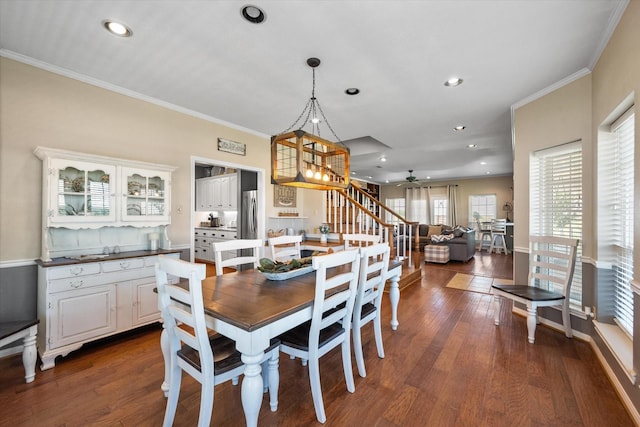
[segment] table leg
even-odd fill
[[[35,366],[37,357],[36,338],[37,330],[37,326],[32,326],[29,331],[29,335],[23,338],[23,352],[22,356],[23,364],[25,371],[25,379],[28,384],[33,381],[35,377]]]
[[[392,330],[397,330],[399,323],[397,319],[397,310],[399,302],[400,297],[399,284],[399,275],[395,275],[390,277],[390,287],[389,294],[390,292],[391,312],[392,310],[391,326]]]
[[[265,353],[260,353],[256,355],[249,355],[243,353],[241,357],[245,365],[244,378],[242,382],[242,388],[241,393],[242,405],[245,413],[246,427],[256,427],[263,395],[263,379],[261,373],[261,362]]]

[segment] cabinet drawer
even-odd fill
[[[155,265],[158,261],[159,257],[157,256],[149,256],[144,258],[144,264],[146,267],[150,267],[155,268]],[[163,257],[179,259],[179,254],[177,253],[169,253],[171,254],[166,254],[162,255]]]
[[[84,264],[75,264],[67,266],[59,267],[52,267],[47,269],[48,278],[53,279],[57,279],[79,277],[97,274],[101,273],[100,272],[100,267],[99,263],[86,263]]]
[[[106,273],[127,270],[139,269],[144,267],[145,263],[144,258],[130,258],[116,261],[102,262],[102,271]]]
[[[108,279],[103,275],[95,275],[93,276],[77,277],[51,280],[48,282],[47,289],[47,293],[55,293],[63,291],[69,291],[93,287],[108,283]]]

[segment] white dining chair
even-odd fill
[[[506,219],[494,219],[491,224],[491,243],[489,253],[493,253],[494,248],[496,248],[496,253],[499,248],[506,254],[509,253],[507,248],[506,241]]]
[[[214,255],[214,260],[216,268],[216,276],[222,276],[224,267],[232,267],[237,268],[242,265],[251,264],[253,268],[257,268],[259,260],[260,249],[263,245],[263,239],[239,239],[220,242],[215,242],[212,244]],[[233,256],[229,258],[223,259],[223,252],[233,252]],[[250,255],[244,254],[243,251],[251,251]]]
[[[345,245],[345,249],[349,249],[351,247],[361,247],[379,243],[382,236],[376,234],[354,233],[356,234],[343,234],[342,237]]]
[[[361,257],[359,279],[354,307],[352,328],[354,351],[360,377],[366,377],[361,335],[361,328],[366,324],[373,321],[375,341],[379,358],[384,358],[384,349],[382,340],[381,313],[382,301],[390,257],[390,246],[383,243],[361,248]]]
[[[311,320],[281,335],[280,351],[308,361],[310,383],[317,420],[322,423],[326,421],[319,370],[319,359],[337,346],[341,346],[343,367],[347,389],[352,394],[355,390],[351,361],[350,340],[351,320],[357,287],[360,261],[360,250],[338,252],[313,258],[312,264],[316,272],[316,288]],[[336,271],[332,267],[345,267]]]
[[[562,311],[562,322],[567,338],[572,338],[572,330],[570,318],[570,291],[575,268],[578,240],[566,238],[546,236],[531,236],[531,245],[529,266],[528,283],[524,285],[493,284],[491,289],[494,296],[494,324],[499,326],[500,320],[501,303],[504,298],[523,304],[527,307],[527,318],[528,340],[532,345],[535,341],[535,332],[538,321],[537,308],[542,307],[559,306]]]
[[[268,244],[271,254],[271,259],[275,261],[285,261],[293,258],[297,259],[301,259],[301,247],[302,237],[301,235],[291,236],[283,236],[273,237],[268,239]]]
[[[163,325],[169,347],[169,359],[164,362],[170,364],[169,390],[163,426],[170,427],[173,423],[178,402],[183,370],[201,384],[201,394],[198,427],[209,426],[214,402],[214,385],[237,378],[244,372],[245,366],[241,359],[241,355],[236,349],[235,341],[219,334],[210,335],[206,326],[202,295],[202,281],[206,275],[206,268],[204,264],[196,264],[160,255],[155,267],[159,304],[162,313]],[[278,402],[277,397],[279,382],[278,362],[279,356],[279,340],[273,339],[262,361],[263,376],[270,393],[270,404],[272,412],[277,409]],[[169,275],[189,280],[188,289],[168,282]],[[182,323],[190,328],[178,327]]]

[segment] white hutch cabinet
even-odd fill
[[[42,211],[42,257],[38,262],[38,348],[42,361],[41,370],[53,367],[57,356],[63,356],[90,341],[160,320],[155,287],[155,263],[159,254],[178,258],[180,250],[171,250],[166,228],[171,223],[171,174],[175,167],[61,150],[39,147],[34,152],[43,162]],[[160,250],[148,250],[150,238],[160,235]]]

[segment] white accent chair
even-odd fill
[[[506,219],[496,219],[492,221],[491,228],[491,243],[489,252],[493,254],[494,246],[496,249],[496,253],[499,248],[506,254],[509,253],[507,248],[506,241]],[[497,242],[500,246],[496,246]]]
[[[345,250],[354,247],[361,247],[379,243],[381,238],[379,234],[370,234],[358,233],[356,234],[343,234],[342,236],[345,246]]]
[[[360,250],[350,250],[314,257],[312,263],[316,273],[316,283],[315,296],[311,320],[300,325],[280,336],[281,343],[279,351],[308,361],[310,383],[317,420],[323,424],[326,420],[320,380],[319,359],[337,346],[341,346],[343,367],[347,389],[352,394],[355,390],[351,360],[350,341],[351,321],[357,288],[360,262]],[[332,267],[344,267],[335,271]],[[343,288],[337,292],[332,292],[337,288]]]
[[[275,261],[284,261],[295,258],[301,258],[301,247],[302,237],[301,235],[293,236],[284,236],[274,237],[267,239],[271,254],[271,259]]]
[[[390,246],[385,243],[381,243],[359,249],[361,253],[359,280],[354,308],[352,328],[354,351],[360,377],[366,377],[366,372],[363,353],[361,335],[361,328],[369,322],[373,321],[375,340],[379,359],[385,357],[382,339],[381,316],[381,307],[388,268],[390,255]]]
[[[204,264],[196,264],[160,255],[155,267],[159,304],[162,314],[164,332],[169,348],[170,359],[164,362],[170,364],[169,391],[163,426],[170,427],[173,423],[178,402],[183,370],[201,383],[201,396],[198,427],[209,426],[214,402],[214,386],[223,382],[236,379],[244,372],[245,366],[241,359],[241,355],[236,349],[235,341],[219,334],[210,335],[206,326],[202,295],[202,281],[206,275],[206,268]],[[270,404],[272,412],[277,409],[278,402],[277,397],[279,382],[278,362],[279,354],[279,340],[272,340],[270,348],[266,350],[262,363],[263,374],[270,393]],[[189,281],[188,289],[168,283],[168,275],[175,276]],[[178,324],[183,324],[191,328],[180,328]]]
[[[528,281],[528,285],[508,285],[496,284],[492,285],[492,292],[494,296],[494,324],[499,326],[501,301],[506,298],[527,306],[527,317],[528,339],[529,343],[533,344],[535,340],[535,329],[538,322],[537,307],[561,306],[562,312],[562,318],[565,334],[568,338],[572,338],[572,329],[570,319],[570,291],[575,267],[578,239],[544,236],[531,236],[531,244]]]
[[[216,276],[222,276],[224,267],[232,267],[236,268],[241,265],[252,264],[254,269],[258,266],[260,250],[263,245],[263,239],[239,239],[220,242],[214,242],[212,245],[214,253],[214,260],[216,268]],[[232,251],[236,252],[235,256],[227,259],[223,259],[222,252]],[[237,254],[238,252],[245,250],[252,251],[252,255]]]

